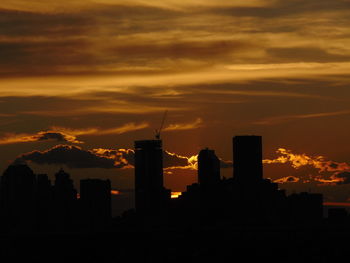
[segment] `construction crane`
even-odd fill
[[[166,110],[164,113],[160,127],[160,128],[155,130],[155,138],[158,140],[160,140],[161,131],[162,131],[166,117],[168,111]]]

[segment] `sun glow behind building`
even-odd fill
[[[171,192],[171,199],[175,199],[179,198],[182,194],[182,192]]]

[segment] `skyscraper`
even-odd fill
[[[244,183],[253,183],[261,181],[263,178],[262,152],[262,136],[234,136],[233,139],[233,155],[234,175],[234,179],[239,182]]]
[[[166,191],[163,185],[163,161],[162,140],[144,140],[135,142],[135,205],[137,213],[155,213],[160,212],[166,199]]]
[[[220,161],[216,155],[215,156],[215,151],[207,148],[202,150],[201,150],[198,156],[198,181],[202,188],[203,187],[212,187],[220,181]]]

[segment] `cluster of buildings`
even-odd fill
[[[158,140],[135,141],[135,183],[136,213],[142,217],[149,218],[154,218],[166,216],[179,222],[218,222],[228,222],[240,224],[279,224],[317,222],[323,218],[323,196],[320,194],[304,192],[287,196],[284,190],[280,190],[277,184],[263,178],[262,149],[262,136],[235,136],[233,140],[233,177],[226,179],[220,177],[220,161],[213,150],[207,149],[201,150],[198,157],[198,183],[187,186],[187,191],[176,199],[171,199],[169,190],[165,189],[163,185],[162,152],[162,142]]]
[[[0,178],[0,220],[3,230],[20,231],[45,231],[63,232],[75,230],[87,231],[94,230],[102,230],[106,228],[110,222],[111,218],[111,185],[109,180],[91,179],[80,180],[80,194],[77,193],[70,175],[61,169],[55,175],[55,180],[53,185],[46,174],[42,174],[37,175],[25,164],[13,164],[8,167]]]
[[[161,139],[135,141],[135,209],[135,213],[124,213],[123,218],[127,220],[131,214],[136,218],[145,222],[164,222],[181,226],[185,224],[211,223],[250,224],[273,224],[314,223],[323,219],[323,195],[313,193],[296,193],[288,196],[284,190],[279,189],[277,184],[263,178],[262,151],[262,138],[258,136],[235,136],[233,140],[233,178],[223,178],[220,174],[221,163],[214,150],[206,149],[201,150],[198,156],[198,182],[188,186],[186,191],[176,199],[171,199],[171,191],[163,186],[163,152]],[[106,230],[111,226],[111,184],[109,180],[87,179],[80,181],[80,190],[78,194],[68,173],[62,170],[57,171],[53,185],[47,175],[41,174],[37,175],[25,164],[13,164],[6,169],[0,180],[0,222],[5,229],[24,230],[29,229],[41,231]]]

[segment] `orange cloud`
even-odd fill
[[[1,138],[0,139],[0,145],[9,144],[23,143],[30,142],[51,141],[69,142],[78,144],[82,143],[81,141],[77,140],[76,136],[69,134],[68,134],[61,132],[54,131],[48,130],[50,131],[41,131],[35,134],[29,135],[31,134],[8,134]]]
[[[300,180],[300,178],[293,176],[289,176],[281,178],[280,178],[272,181],[275,183],[283,184],[286,183],[292,183],[299,182]]]
[[[263,160],[263,164],[290,164],[293,168],[298,169],[302,167],[308,166],[317,169],[319,174],[312,177],[312,180],[319,182],[323,184],[345,184],[350,183],[350,167],[347,163],[343,163],[326,160],[325,156],[309,156],[305,153],[301,154],[295,154],[288,150],[283,148],[279,148],[276,152],[282,155],[272,160],[268,159]],[[286,183],[290,177],[276,179],[275,181],[279,181],[279,179],[281,183]],[[333,173],[330,176],[329,173]],[[295,179],[295,177],[292,178]]]
[[[122,168],[125,169],[134,168],[132,160],[134,155],[134,150],[130,149],[116,149],[118,150],[112,149],[108,149],[99,148],[95,149],[92,149],[91,152],[97,156],[101,157],[102,158],[106,158],[110,159],[115,160],[114,165],[116,167]]]
[[[331,161],[326,160],[324,156],[309,156],[305,154],[295,154],[288,150],[283,148],[279,148],[276,152],[282,155],[272,160],[266,159],[262,162],[266,164],[282,163],[282,164],[286,163],[290,163],[293,168],[297,169],[304,166],[311,166],[319,170],[319,172],[337,172],[346,171],[350,170],[350,166],[348,164]]]
[[[168,151],[165,151],[166,154],[170,156],[174,157],[177,159],[185,161],[186,164],[185,165],[171,166],[164,168],[165,171],[170,170],[178,169],[182,169],[197,170],[198,168],[198,155],[194,155],[189,157],[176,154],[177,153],[172,153]]]
[[[194,122],[188,123],[175,124],[171,124],[162,130],[165,131],[170,131],[185,130],[189,130],[196,129],[202,127],[202,124],[203,122],[201,118],[197,118]]]
[[[75,135],[77,136],[82,135],[104,135],[117,134],[121,134],[133,131],[144,129],[150,126],[149,125],[149,124],[145,122],[137,124],[133,122],[129,123],[126,123],[121,126],[107,129],[97,128],[76,129],[64,128],[66,127],[54,126],[50,128],[56,131],[63,132]]]

